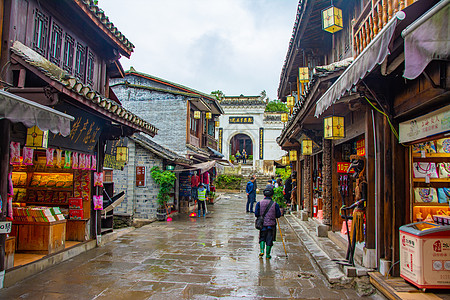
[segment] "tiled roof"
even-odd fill
[[[266,106],[266,102],[259,96],[235,96],[237,97],[226,96],[220,101],[220,105],[225,106]]]
[[[82,83],[77,79],[46,59],[36,52],[18,41],[15,41],[11,49],[11,51],[32,66],[36,68],[46,76],[51,79],[58,82],[70,90],[96,105],[99,112],[111,113],[116,116],[125,121],[130,122],[146,133],[152,136],[156,135],[158,130],[157,128],[124,108],[119,104],[110,99],[104,97],[90,87]]]
[[[135,134],[130,138],[142,146],[154,153],[154,154],[171,161],[176,162],[187,164],[192,164],[192,161],[184,157],[179,155],[175,152],[156,143],[143,135],[138,133],[139,134]]]
[[[95,4],[93,0],[74,0],[79,5],[84,5],[87,10],[97,19],[99,20],[108,31],[112,33],[115,38],[131,52],[132,52],[135,47],[114,25],[105,14],[105,13],[100,7]]]

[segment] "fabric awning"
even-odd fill
[[[214,156],[216,156],[220,158],[223,158],[224,156],[223,154],[208,146],[207,145],[208,150],[210,150]]]
[[[0,119],[7,119],[14,123],[23,123],[27,128],[35,126],[39,127],[40,129],[44,131],[48,130],[55,134],[59,133],[64,136],[70,135],[70,122],[74,120],[74,117],[45,106],[26,99],[2,90],[0,90]]]
[[[399,11],[374,38],[358,57],[353,62],[341,75],[322,96],[316,103],[315,117],[319,117],[325,110],[339,99],[345,92],[350,90],[357,82],[365,77],[368,73],[372,71],[377,64],[381,64],[390,53],[389,50],[389,45],[393,36],[397,23],[405,18],[405,14],[403,11]]]
[[[405,68],[403,77],[411,80],[417,78],[424,70],[429,63],[433,60],[449,60],[450,41],[449,32],[449,24],[450,0],[442,0],[417,20],[403,30],[402,35],[405,41],[404,45],[405,61]]]

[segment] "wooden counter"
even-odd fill
[[[24,251],[43,254],[51,254],[62,250],[65,248],[66,232],[66,220],[59,220],[61,221],[49,222],[31,222],[13,221],[13,225],[11,234],[15,236],[17,240],[16,251]]]
[[[69,219],[65,221],[67,221],[66,228],[66,240],[69,241],[78,241],[83,242],[88,240],[88,234],[86,226],[88,219],[83,219],[79,220],[75,219]]]

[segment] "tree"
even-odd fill
[[[225,96],[225,95],[221,90],[218,90],[211,92],[212,93],[210,94],[215,96],[217,100],[221,101]]]
[[[274,100],[267,103],[265,110],[267,112],[288,112],[289,110],[286,105],[286,104],[278,100]]]

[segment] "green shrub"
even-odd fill
[[[240,190],[241,178],[233,175],[229,175],[221,174],[223,175],[219,175],[214,181],[214,184],[216,188],[221,189],[225,189]]]
[[[284,198],[283,191],[284,187],[283,186],[279,186],[281,187],[274,188],[274,194],[272,198],[272,200],[279,204],[280,208],[283,208],[287,206],[285,201]]]
[[[157,197],[157,202],[160,208],[165,208],[166,204],[170,199],[169,195],[173,190],[175,183],[176,179],[176,175],[170,171],[162,171],[159,167],[155,166],[150,170],[151,176],[155,182],[159,187],[159,191]]]
[[[248,160],[253,160],[253,155],[249,155],[248,158]]]
[[[283,180],[283,184],[287,178],[288,179],[291,175],[291,170],[290,166],[286,166],[285,168],[277,168],[276,171],[276,175],[281,175],[281,179]]]
[[[233,162],[236,160],[235,156],[234,155],[230,155],[229,158],[230,161]]]

